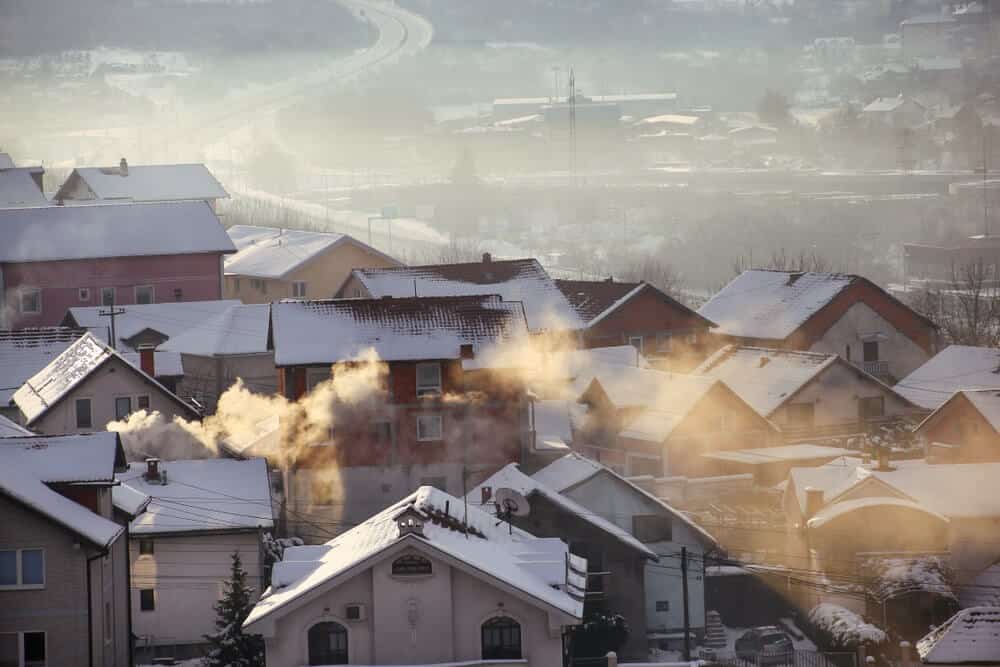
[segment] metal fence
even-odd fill
[[[858,667],[857,660],[857,654],[853,652],[824,652],[798,649],[788,653],[769,655],[758,655],[751,658],[742,658],[734,656],[708,658],[706,661],[709,666],[728,667]]]

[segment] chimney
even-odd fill
[[[878,465],[877,470],[883,472],[887,472],[894,469],[890,466],[890,448],[883,446],[879,447],[877,452],[878,458]]]
[[[475,359],[475,354],[474,349],[472,344],[460,344],[460,357],[463,359]]]
[[[125,158],[122,157],[119,164],[119,169],[121,177],[128,177],[128,164]]]
[[[761,368],[765,367],[770,361],[769,357],[765,356],[761,356],[759,359],[759,366],[757,367]]]
[[[160,460],[154,457],[145,458],[147,468],[144,476],[147,481],[152,482],[160,480],[159,466]]]
[[[140,346],[139,349],[140,365],[140,369],[149,376],[155,378],[155,349],[151,346]]]
[[[482,254],[482,263],[485,264],[490,264],[492,261],[492,257],[490,253],[487,252]]]
[[[481,486],[481,504],[486,505],[491,500],[492,496],[492,488],[489,486]]]
[[[822,507],[824,502],[824,490],[811,487],[805,488],[806,502],[805,513],[806,519],[812,518]]]

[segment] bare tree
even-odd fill
[[[734,276],[752,269],[766,269],[782,271],[826,273],[835,271],[833,263],[815,251],[800,250],[797,255],[791,254],[783,247],[773,251],[768,261],[761,264],[755,264],[752,259],[742,255],[733,260],[731,264],[732,271]]]
[[[976,346],[997,346],[1000,342],[1000,286],[994,274],[993,266],[978,262],[952,267],[952,276],[947,284],[937,289],[930,288],[918,291],[909,300],[912,307],[939,326],[947,343]]]

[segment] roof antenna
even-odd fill
[[[413,281],[413,288],[414,292],[413,296],[416,297],[418,296],[417,291],[417,284],[415,278]]]

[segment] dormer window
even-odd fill
[[[430,560],[422,556],[416,555],[404,555],[393,561],[391,568],[392,575],[399,576],[411,576],[432,575],[432,564]]]
[[[414,508],[410,508],[397,515],[396,520],[400,537],[410,534],[423,536],[423,518]]]

